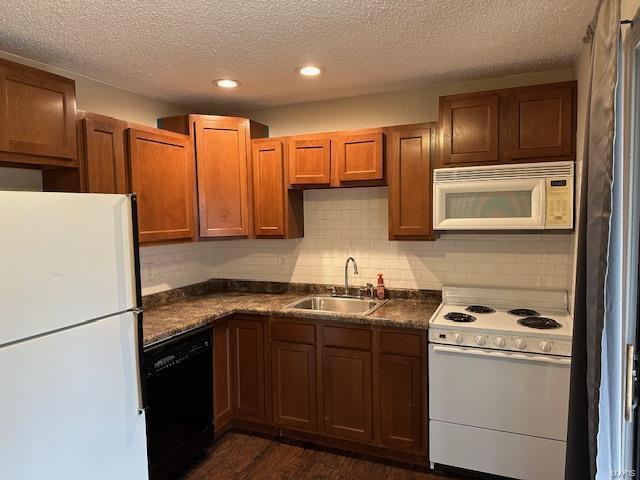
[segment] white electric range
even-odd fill
[[[445,287],[443,291],[443,302],[431,318],[429,328],[429,411],[430,461],[437,469],[449,467],[525,480],[559,480],[564,478],[572,330],[572,319],[568,312],[566,292],[545,290]]]

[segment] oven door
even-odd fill
[[[429,459],[438,469],[457,468],[524,480],[564,480],[564,475],[569,387],[570,358],[430,344],[429,349]]]
[[[434,230],[500,230],[523,229],[545,229],[545,178],[526,178],[522,179],[466,181],[434,182]]]
[[[429,417],[433,420],[557,440],[566,442],[569,390],[570,358],[545,355],[509,352],[483,349],[430,344],[429,349]]]

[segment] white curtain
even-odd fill
[[[615,374],[616,364],[610,351],[616,340],[615,318],[619,315],[619,299],[615,296],[619,251],[615,229],[619,219],[613,218],[614,232],[610,233],[612,214],[614,171],[614,146],[616,89],[618,77],[618,50],[620,30],[620,0],[600,0],[594,20],[590,26],[591,50],[588,107],[584,145],[577,146],[584,151],[583,172],[580,181],[582,194],[579,207],[575,294],[570,406],[568,430],[566,480],[610,479],[612,456],[620,448],[609,444],[616,434],[615,427],[610,428],[612,418],[616,415],[612,401],[617,393],[610,370]],[[605,333],[605,318],[613,324]]]
[[[623,382],[625,339],[623,333],[623,313],[622,309],[623,283],[623,243],[624,193],[622,143],[621,139],[623,86],[619,80],[616,92],[616,121],[613,160],[613,178],[611,192],[611,212],[605,288],[605,309],[602,342],[602,358],[599,412],[600,424],[597,440],[597,479],[610,480],[623,471],[622,425],[624,421],[623,414]],[[621,67],[622,50],[618,49],[618,72],[624,71]]]

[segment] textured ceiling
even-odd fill
[[[423,85],[569,66],[581,45],[581,39],[595,9],[596,0],[244,0],[230,1],[212,0],[156,1],[144,0],[13,0],[0,6],[0,49],[72,71],[131,91],[190,106],[196,110],[247,109],[417,87]],[[295,67],[309,62],[321,65],[328,69],[321,78],[305,79],[293,73]],[[239,80],[243,85],[235,91],[224,91],[213,86],[211,80],[225,76]]]

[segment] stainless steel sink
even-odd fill
[[[371,313],[388,301],[364,298],[350,297],[337,297],[313,295],[298,300],[285,307],[289,308],[325,312],[366,315]]]

